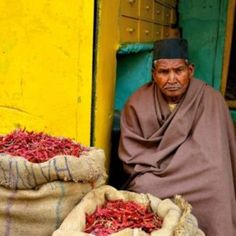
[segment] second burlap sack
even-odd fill
[[[134,201],[145,206],[150,205],[152,211],[163,219],[162,228],[151,233],[150,236],[204,236],[204,233],[199,229],[197,220],[191,213],[191,206],[180,196],[176,196],[174,200],[168,199],[162,200],[150,194],[140,194],[127,191],[119,191],[109,185],[105,185],[89,192],[65,219],[59,229],[54,232],[52,236],[84,236],[93,235],[84,232],[86,221],[86,214],[90,214],[94,212],[97,206],[102,206],[107,200],[115,200]],[[112,234],[110,235],[115,236],[145,236],[149,235],[140,229],[134,229],[128,228]]]

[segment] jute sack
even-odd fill
[[[152,211],[162,218],[163,220],[162,228],[151,233],[150,236],[204,236],[205,234],[199,229],[197,220],[191,213],[191,206],[180,196],[176,196],[174,201],[167,199],[162,200],[150,194],[140,194],[127,191],[119,191],[108,185],[103,186],[89,192],[64,220],[59,229],[54,232],[52,236],[87,236],[93,234],[84,233],[85,225],[86,221],[85,214],[90,214],[94,212],[97,206],[101,206],[108,200],[116,200],[120,199],[126,201],[134,201],[145,206],[150,204]],[[148,234],[140,229],[135,228],[135,229],[128,228],[110,235],[115,236],[147,236]]]
[[[19,236],[23,235],[38,236],[45,236],[50,235],[59,227],[61,223],[75,205],[79,203],[83,196],[94,188],[98,187],[104,184],[107,177],[104,166],[105,158],[103,150],[92,148],[85,152],[78,158],[71,156],[57,156],[45,162],[37,164],[29,162],[22,157],[14,157],[7,155],[0,155],[0,197],[1,201],[0,206],[0,235],[9,236]]]

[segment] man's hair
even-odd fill
[[[156,68],[156,64],[158,60],[154,60],[152,64],[152,70],[153,72]],[[187,59],[183,59],[188,67],[190,65],[193,63],[189,63],[191,62]],[[172,59],[167,59],[170,60]]]

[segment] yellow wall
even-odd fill
[[[95,75],[96,79],[95,85],[96,89],[95,93],[94,122],[94,127],[93,142],[94,146],[100,147],[104,149],[107,157],[109,157],[111,145],[110,141],[112,121],[113,117],[114,96],[116,73],[116,51],[118,48],[119,37],[118,32],[118,24],[119,4],[119,0],[99,0],[99,20],[98,25],[99,29],[98,34],[96,73]],[[109,161],[109,158],[107,158],[107,166]]]
[[[25,127],[30,130],[34,130],[45,131],[54,135],[70,137],[78,140],[85,145],[89,145],[90,141],[92,69],[93,30],[94,10],[94,0],[0,0],[0,86],[1,90],[0,97],[0,133],[6,133],[17,127]]]

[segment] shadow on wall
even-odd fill
[[[122,164],[118,156],[118,151],[120,135],[120,111],[116,110],[114,113],[113,125],[111,138],[112,140],[111,154],[111,158],[109,172],[109,179],[108,184],[118,189],[121,189],[125,182],[127,181],[128,177],[126,173],[124,172]]]

